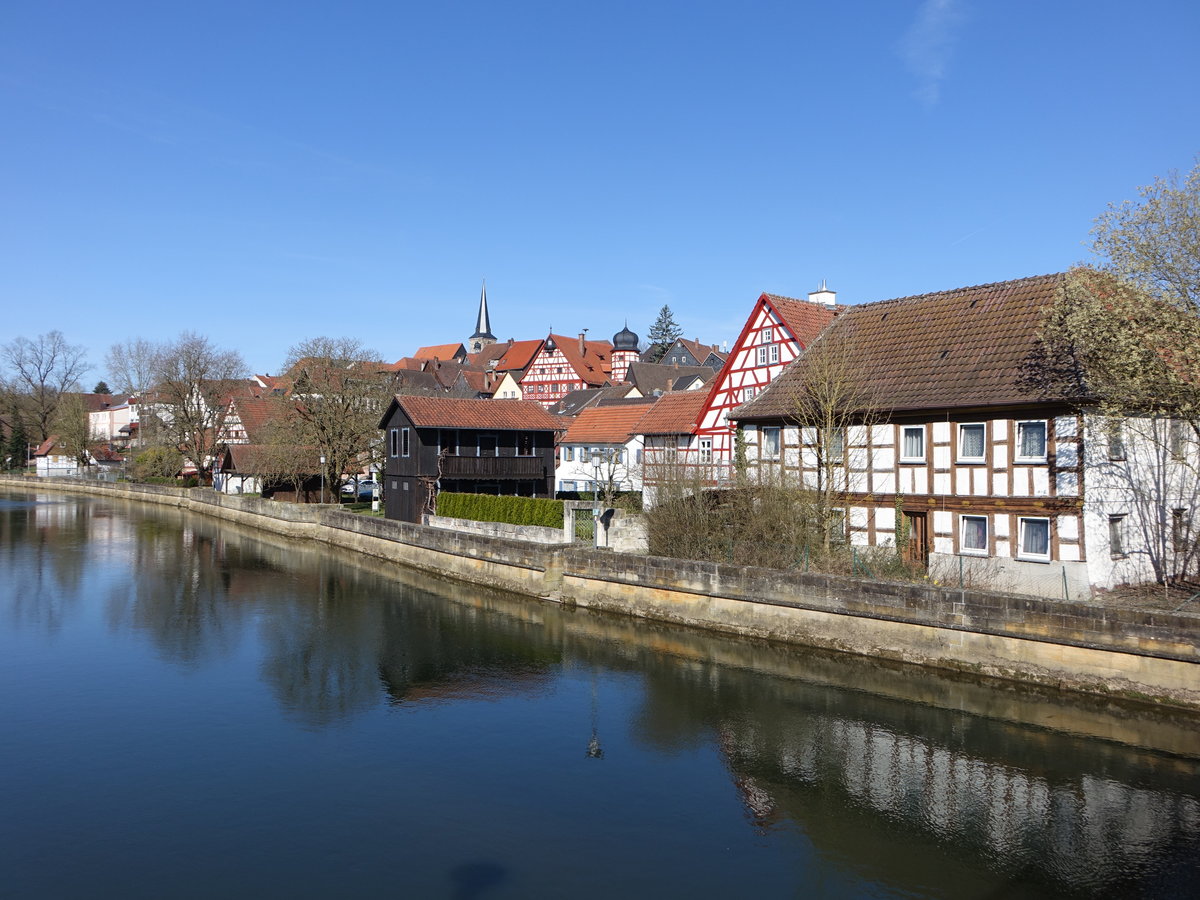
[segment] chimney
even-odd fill
[[[828,307],[832,307],[836,305],[836,292],[828,289],[826,285],[826,281],[823,279],[820,287],[817,291],[809,292],[808,297],[809,302],[823,305]]]
[[[578,337],[579,352],[581,356],[586,355],[586,351],[585,332],[581,332]]]

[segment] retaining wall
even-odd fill
[[[184,507],[288,535],[315,539],[430,572],[570,604],[688,625],[1098,693],[1117,694],[1200,709],[1200,615],[1127,610],[977,591],[875,581],[600,551],[563,544],[541,544],[426,527],[344,512],[336,508],[289,504],[198,489],[185,490],[147,485],[99,485],[74,479],[0,478],[0,484],[117,496]]]

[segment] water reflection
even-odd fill
[[[587,684],[591,734],[572,735],[573,752],[604,760],[599,769],[626,764],[633,749],[661,757],[715,751],[747,824],[763,840],[793,842],[799,834],[827,860],[887,889],[923,896],[1084,893],[1190,896],[1200,891],[1200,749],[1195,720],[1097,700],[931,673],[834,655],[724,638],[548,605],[405,572],[388,565],[178,514],[49,501],[0,507],[0,545],[18,586],[2,591],[5,612],[18,628],[52,628],[80,610],[80,600],[68,597],[101,555],[126,568],[107,588],[107,623],[143,635],[170,663],[190,669],[247,650],[257,654],[258,674],[285,715],[311,729],[336,729],[374,710],[549,696],[567,675]],[[496,862],[462,864],[452,874],[458,896],[474,896],[508,884],[508,870]],[[618,725],[605,720],[598,690],[616,679],[637,686],[632,714]],[[613,754],[607,735],[625,728],[632,744]]]

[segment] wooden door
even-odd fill
[[[907,562],[927,566],[930,547],[930,537],[928,523],[928,513],[903,511],[908,539],[903,549],[903,556]]]

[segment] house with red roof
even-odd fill
[[[523,397],[549,407],[572,391],[606,386],[611,381],[613,345],[609,342],[586,340],[586,334],[582,333],[575,338],[551,334],[543,341],[520,380]]]
[[[555,437],[565,424],[537,403],[517,400],[487,400],[397,394],[379,422],[385,438],[384,491],[386,517],[420,524],[425,513],[435,513],[437,495],[442,491],[537,497],[554,496]]]
[[[640,491],[642,487],[641,473],[643,439],[638,425],[655,401],[651,398],[640,398],[617,404],[584,408],[573,420],[560,440],[555,478],[560,492],[601,491]]]
[[[662,395],[647,411],[637,425],[643,444],[642,486],[644,506],[648,508],[654,505],[663,487],[670,482],[681,482],[707,484],[714,480],[711,454],[700,455],[699,449],[698,422],[707,401],[707,395],[701,391],[682,391]]]
[[[730,474],[734,453],[734,431],[729,422],[729,411],[754,398],[760,392],[812,343],[837,314],[836,295],[822,284],[821,289],[809,293],[807,301],[765,293],[758,298],[728,356],[708,390],[705,403],[697,421],[695,451],[699,457],[696,461],[711,467],[717,480],[724,480]]]

